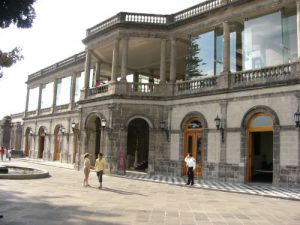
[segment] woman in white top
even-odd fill
[[[90,154],[86,153],[84,155],[84,177],[83,186],[90,186],[88,182],[89,174],[90,174],[91,164],[89,159],[89,155]]]

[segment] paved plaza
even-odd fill
[[[90,179],[91,187],[82,187],[83,171],[40,164],[34,164],[24,161],[12,161],[10,165],[29,166],[49,170],[51,177],[42,179],[30,180],[0,180],[0,214],[4,216],[0,221],[0,225],[46,225],[51,224],[60,225],[81,225],[92,224],[117,225],[130,224],[134,225],[143,224],[167,225],[222,224],[257,224],[268,225],[281,224],[300,225],[300,202],[279,198],[271,198],[262,196],[227,192],[205,189],[196,186],[192,188],[184,185],[161,182],[145,182],[144,180],[128,179],[112,176],[104,176],[104,188],[99,191],[96,176],[92,173]]]

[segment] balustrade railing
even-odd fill
[[[52,107],[50,107],[46,108],[40,109],[40,112],[43,113],[51,112]]]
[[[108,92],[108,90],[109,84],[104,84],[106,85],[102,85],[97,87],[90,88],[88,91],[88,95],[90,96],[95,95],[100,93],[104,93]]]
[[[26,116],[36,115],[37,113],[37,111],[35,110],[31,111],[28,111],[26,114]]]
[[[197,5],[174,14],[174,22],[176,22],[184,20],[189,18],[206,12],[217,8],[227,4],[227,2],[223,0],[209,0],[211,1],[206,1]]]
[[[287,64],[283,65],[279,65],[272,67],[268,67],[260,69],[251,70],[239,72],[231,74],[231,76],[235,85],[251,83],[258,82],[261,80],[274,80],[283,79],[287,77],[287,76],[291,74],[291,66],[290,64]]]
[[[65,110],[69,108],[69,104],[63,104],[65,105],[60,105],[55,107],[55,110],[59,111],[60,110]]]
[[[28,76],[28,81],[32,80],[36,78],[54,71],[58,69],[60,69],[73,63],[80,62],[84,60],[85,58],[85,52],[82,52],[63,60],[57,63],[43,69],[35,73]]]
[[[218,77],[214,76],[215,77],[211,77],[194,80],[186,81],[175,84],[177,85],[177,92],[193,92],[198,91],[202,89],[209,88],[217,86],[218,82]]]
[[[169,25],[181,21],[188,19],[191,17],[210,11],[239,0],[208,0],[190,8],[186,9],[174,14],[170,15],[145,14],[141,13],[134,13],[122,12],[94,26],[88,29],[87,30],[87,37],[101,31],[105,30],[117,24],[126,23],[131,23],[153,25]]]
[[[130,93],[151,93],[156,92],[157,88],[158,90],[158,86],[157,84],[145,83],[127,83],[127,92]]]

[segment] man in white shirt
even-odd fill
[[[191,186],[194,185],[194,171],[196,167],[196,161],[193,156],[192,153],[189,153],[189,157],[187,158],[186,159],[187,166],[188,170],[188,183],[187,181],[186,185],[190,185],[191,183]]]

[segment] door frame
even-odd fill
[[[197,160],[197,155],[198,151],[197,150],[198,145],[197,140],[198,142],[198,137],[201,136],[202,143],[201,144],[201,155],[200,157],[201,161],[199,164],[196,160],[196,166],[194,174],[194,177],[201,178],[203,174],[203,170],[204,154],[204,131],[203,124],[199,117],[200,116],[191,116],[184,124],[184,137],[183,144],[184,148],[183,153],[184,160],[189,150],[188,148],[189,146],[189,138],[187,137],[191,136],[193,137],[192,150],[193,157]],[[189,123],[196,120],[200,122],[201,126],[201,128],[197,128],[193,129],[194,128],[188,128]],[[187,170],[186,163],[184,163],[183,170],[183,176],[187,176]]]
[[[248,122],[247,131],[247,155],[246,153],[247,158],[245,179],[245,183],[249,183],[252,182],[252,178],[253,174],[252,175],[253,157],[254,152],[253,145],[253,133],[255,133],[262,132],[260,133],[267,132],[272,132],[274,136],[274,124],[272,120],[272,116],[267,113],[263,112],[259,112],[253,115],[252,115]],[[252,125],[252,121],[257,117],[262,115],[268,117],[272,123],[272,126],[261,126],[253,127]],[[272,144],[273,145],[274,143],[274,139]],[[274,153],[274,148],[273,151]]]

